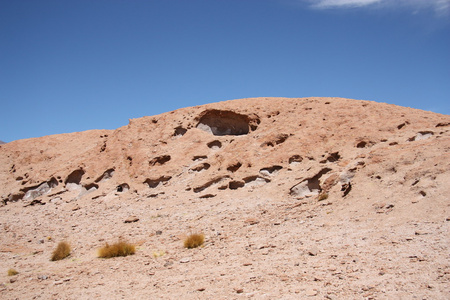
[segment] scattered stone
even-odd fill
[[[166,261],[166,264],[165,262],[164,267],[168,267],[172,265],[173,265],[173,261]]]
[[[319,252],[319,249],[315,246],[311,247],[308,251],[308,254],[311,256],[317,256]]]
[[[241,288],[235,288],[235,292],[239,294],[243,293],[245,291]]]
[[[139,218],[135,216],[130,216],[123,222],[126,223],[131,223],[139,221]]]
[[[318,293],[318,291],[314,289],[310,289],[306,290],[305,294],[308,296],[316,296]]]
[[[415,235],[427,235],[430,233],[423,231],[418,231],[420,230],[416,231],[415,230]]]
[[[186,263],[190,262],[191,259],[188,257],[184,257],[186,258],[182,258],[180,261],[180,263]]]
[[[160,230],[158,230],[154,233],[157,235],[161,235],[162,233],[162,231]]]
[[[206,194],[199,197],[199,198],[203,199],[212,198],[216,196],[216,194]]]
[[[255,225],[259,223],[259,220],[258,220],[254,218],[250,218],[246,220],[245,219],[245,223],[249,225]]]
[[[393,210],[394,206],[393,204],[377,203],[373,205],[377,214],[378,212],[379,214],[384,213],[388,213]]]
[[[59,205],[63,203],[62,198],[60,197],[56,197],[52,199],[51,198],[50,202],[56,205]]]
[[[289,276],[282,274],[284,275],[282,275],[279,277],[281,281],[288,281],[289,280]]]
[[[33,206],[38,204],[41,205],[45,205],[46,203],[39,199],[35,199],[31,201],[24,205],[24,207]]]

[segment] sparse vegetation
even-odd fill
[[[8,276],[13,276],[19,274],[19,272],[12,268],[10,268],[7,273],[8,273]]]
[[[116,243],[111,245],[107,244],[103,247],[98,250],[98,256],[101,258],[109,258],[121,256],[126,256],[130,255],[135,254],[135,246],[124,241],[120,241]]]
[[[328,193],[322,192],[324,193],[320,193],[318,197],[318,201],[322,201],[327,199],[328,197]]]
[[[190,234],[184,241],[184,247],[189,249],[198,247],[204,244],[204,235],[202,234]]]
[[[161,250],[157,251],[154,251],[153,253],[153,257],[156,258],[160,257],[165,255],[165,251]]]
[[[61,260],[69,256],[70,254],[71,249],[69,244],[67,242],[63,241],[64,242],[60,242],[57,247],[54,251],[51,258],[51,261],[56,261]]]

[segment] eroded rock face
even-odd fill
[[[57,186],[58,184],[57,180],[55,178],[51,178],[48,182],[45,182],[39,185],[39,186],[22,189],[23,192],[25,192],[23,199],[26,200],[33,200],[38,197],[47,193],[53,188]]]
[[[220,110],[206,110],[199,116],[199,120],[196,127],[217,136],[232,135],[245,135],[252,131],[256,130],[260,122],[259,118],[255,115],[245,115],[236,113],[232,111]]]
[[[322,176],[331,171],[331,169],[329,168],[325,168],[321,170],[318,173],[311,177],[303,180],[299,183],[294,186],[290,189],[290,194],[299,198],[301,198],[313,196],[318,195],[323,190],[321,186],[321,182],[320,180]]]
[[[130,120],[129,125],[113,130],[96,130],[15,141],[0,146],[0,238],[0,267],[4,270],[16,265],[26,268],[13,288],[8,290],[12,298],[24,298],[20,291],[30,291],[29,299],[41,292],[45,298],[97,297],[99,292],[112,299],[119,288],[128,295],[149,298],[157,294],[163,298],[235,298],[237,290],[262,292],[253,296],[278,299],[280,294],[300,298],[307,294],[343,298],[413,298],[445,299],[448,291],[447,269],[450,179],[450,116],[379,103],[338,98],[256,98],[229,101],[182,109],[159,115]],[[42,290],[42,283],[36,280],[35,270],[57,274],[47,258],[54,242],[67,238],[74,242],[74,259],[83,256],[83,264],[70,264],[71,289],[55,291],[53,286]],[[127,261],[127,269],[120,268],[120,261],[99,263],[93,253],[100,241],[113,242],[120,237],[128,237],[141,244],[135,261]],[[205,232],[207,245],[181,266],[178,262],[187,255],[180,243],[182,235],[197,230]],[[103,290],[92,290],[87,280],[93,280],[96,287],[105,285]],[[39,242],[46,237],[52,237],[51,241]],[[190,269],[179,269],[191,263]]]
[[[260,98],[230,101],[183,109],[157,116],[131,120],[129,125],[115,130],[90,131],[11,142],[0,147],[3,154],[2,203],[45,196],[51,190],[57,194],[65,191],[91,192],[93,197],[115,190],[130,190],[145,193],[150,190],[175,189],[187,191],[195,195],[204,192],[214,194],[220,191],[250,191],[254,189],[275,191],[297,199],[314,197],[323,191],[322,184],[330,177],[342,180],[327,180],[327,191],[343,190],[346,196],[350,193],[353,179],[362,167],[356,167],[350,170],[346,166],[362,160],[362,164],[387,160],[379,156],[381,152],[432,143],[441,143],[448,138],[449,117],[421,111],[371,102],[334,98],[289,99],[278,98]],[[318,169],[317,174],[306,177],[312,167]],[[278,191],[281,182],[291,186]]]

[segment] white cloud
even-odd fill
[[[406,5],[407,5],[418,8],[425,8],[430,7],[434,9],[437,14],[444,15],[450,14],[450,0],[402,0],[405,6]]]
[[[321,9],[345,8],[364,7],[368,7],[375,6],[376,3],[378,7],[402,7],[411,9],[415,11],[418,11],[422,9],[432,9],[439,15],[446,15],[450,14],[450,0],[305,0],[310,3],[312,8]]]
[[[381,0],[315,0],[317,1],[312,1],[313,3],[312,7],[319,8],[324,8],[343,7],[360,7],[370,5],[379,2],[383,1]]]

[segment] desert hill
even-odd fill
[[[95,130],[14,141],[0,146],[0,238],[0,291],[3,299],[30,298],[40,299],[111,298],[143,298],[226,299],[230,298],[283,299],[315,298],[320,299],[370,299],[417,298],[446,299],[450,297],[449,205],[450,185],[450,116],[375,102],[335,98],[251,98],[185,108],[159,115],[130,120],[129,124],[116,130]],[[134,256],[106,259],[96,258],[96,250],[104,243],[125,239],[139,246]],[[71,257],[57,262],[48,261],[52,251],[61,240],[68,240],[73,248]],[[183,249],[183,238],[191,232],[203,232],[207,239],[203,248]],[[15,268],[20,274],[11,277],[6,275],[8,268]]]

